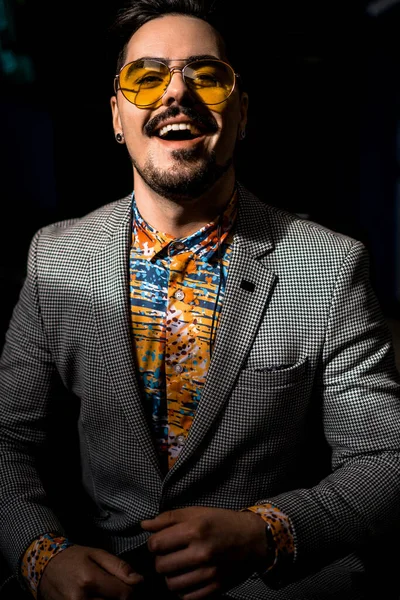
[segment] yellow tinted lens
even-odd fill
[[[138,106],[149,106],[161,98],[170,81],[170,72],[167,66],[157,61],[145,59],[126,64],[119,74],[119,82],[121,91],[127,100]]]
[[[205,104],[217,104],[226,100],[232,92],[235,82],[235,75],[233,70],[229,65],[219,61],[207,60],[202,61],[197,61],[187,64],[184,70],[184,76],[187,84],[201,99]]]

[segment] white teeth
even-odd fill
[[[174,130],[188,130],[193,134],[195,133],[195,129],[193,128],[191,124],[185,123],[176,123],[172,124],[169,124],[162,128],[159,132],[159,136],[162,137],[166,135],[169,131]]]

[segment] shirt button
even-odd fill
[[[184,435],[178,435],[176,438],[176,443],[180,446],[185,444],[186,439]]]
[[[183,291],[179,289],[174,294],[174,298],[178,300],[183,300],[185,296],[184,292]]]
[[[184,243],[180,242],[177,242],[175,245],[175,249],[179,250],[183,250],[185,247]]]
[[[179,374],[183,372],[183,366],[179,364],[175,365],[174,369],[177,374]]]

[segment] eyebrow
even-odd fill
[[[212,59],[216,60],[220,60],[219,57],[213,55],[207,54],[203,54],[201,55],[192,55],[188,57],[184,58],[169,58],[161,57],[147,56],[141,57],[131,62],[135,62],[141,60],[153,60],[161,62],[168,64],[173,61],[191,62],[195,60]]]

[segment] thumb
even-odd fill
[[[104,550],[96,549],[91,552],[90,556],[91,560],[108,572],[109,574],[113,575],[128,585],[133,585],[142,581],[143,581],[143,577],[131,567],[131,565],[119,557],[112,554]]]

